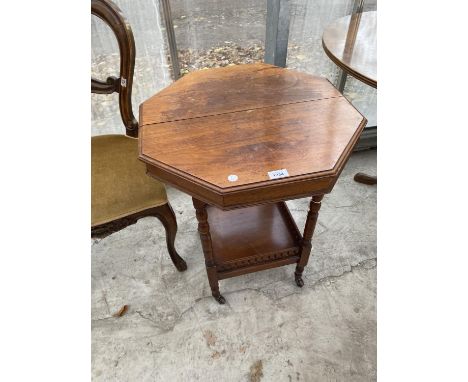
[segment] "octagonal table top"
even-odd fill
[[[224,209],[271,201],[283,200],[330,191],[350,154],[366,122],[365,118],[340,94],[328,80],[307,74],[266,64],[250,64],[198,71],[187,75],[141,104],[140,109],[140,159],[146,163],[148,174],[180,189],[199,199]]]

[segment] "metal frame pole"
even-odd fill
[[[180,71],[178,57],[177,47],[174,29],[172,18],[172,14],[170,4],[170,0],[161,0],[161,2],[168,41],[171,62],[174,79],[176,81],[180,76]]]
[[[340,73],[337,80],[337,88],[341,94],[342,93],[343,93],[346,83],[347,79],[347,73],[340,69]],[[364,4],[364,0],[355,0],[353,6],[352,14],[358,13],[362,13]]]
[[[289,10],[290,0],[267,0],[266,38],[265,39],[265,53],[264,62],[267,63],[282,67],[286,66],[289,32],[290,17]]]

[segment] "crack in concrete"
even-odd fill
[[[190,306],[190,307],[186,309],[180,313],[178,318],[177,321],[177,322],[181,320],[186,313],[191,310],[193,310],[193,306]]]
[[[136,311],[136,315],[137,314],[142,318],[149,321],[157,328],[162,332],[159,333],[163,334],[168,333],[173,331],[176,325],[179,321],[179,319],[176,319],[169,328],[162,325],[160,324],[164,321],[159,321],[159,322],[145,315],[140,311]]]
[[[97,322],[109,320],[115,318],[111,316],[107,317],[101,318],[96,318],[92,319],[92,322]]]
[[[348,273],[352,273],[356,270],[363,269],[369,270],[377,267],[377,257],[372,257],[374,258],[369,258],[362,261],[355,265],[350,265],[349,269],[345,269],[343,272],[338,275],[329,275],[319,279],[315,282],[309,285],[305,284],[310,288],[312,288],[319,285],[331,280],[340,278],[348,274]],[[367,266],[368,263],[372,263],[372,265],[371,266]]]
[[[151,322],[157,326],[159,327],[157,322],[153,319],[149,317],[144,315],[141,311],[136,311],[137,314],[142,318]]]
[[[319,279],[311,284],[305,284],[305,288],[312,288],[319,285],[324,283],[333,279],[337,279],[349,273],[353,273],[355,270],[364,269],[368,270],[377,267],[377,257],[373,257],[364,260],[355,265],[351,265],[349,269],[345,269],[343,272],[338,275],[329,275]],[[249,287],[229,292],[223,292],[226,296],[230,294],[246,291],[254,291],[262,294],[273,301],[282,299],[289,296],[296,294],[300,294],[300,289],[296,292],[291,293],[280,297],[276,299],[271,296],[270,294],[265,291],[265,288],[277,283],[289,280],[290,278],[289,277],[276,280],[257,288],[253,287]],[[200,297],[194,300],[194,305],[199,302],[205,299],[209,299],[213,297],[211,296],[206,296]],[[193,309],[193,304],[191,307],[183,311],[179,317],[182,318],[182,315],[191,309]],[[373,263],[370,267],[365,265],[369,263]]]
[[[110,314],[110,310],[109,305],[107,300],[105,291],[103,291],[102,294],[103,299],[107,308],[108,314]]]
[[[118,357],[116,361],[114,361],[114,367],[117,367],[122,358],[128,353],[125,351],[124,350],[123,354],[122,354]]]
[[[321,278],[310,284],[305,284],[305,288],[310,289],[323,284],[331,280],[335,280],[355,271],[355,270],[364,269],[368,270],[376,268],[377,264],[377,257],[373,257],[364,260],[355,265],[352,265],[347,269],[337,275],[329,275]],[[160,322],[159,322],[137,310],[134,314],[138,314],[141,318],[149,321],[164,333],[167,333],[173,331],[175,327],[183,318],[186,313],[191,310],[194,311],[194,305],[203,300],[208,299],[212,299],[212,295],[200,297],[194,300],[193,304],[181,312],[179,314],[177,318],[173,323],[170,328],[161,327]],[[273,302],[278,301],[293,295],[300,294],[301,289],[280,297],[276,298],[266,291],[265,288],[277,283],[289,280],[289,278],[284,278],[272,282],[257,288],[253,287],[249,287],[229,292],[223,293],[226,295],[248,291],[253,291],[262,294]],[[111,316],[97,319],[92,319],[92,322],[105,321],[116,317]],[[227,306],[232,312],[232,309],[228,303]]]
[[[377,265],[377,258],[373,257],[362,261],[355,265],[351,265],[349,269],[345,269],[343,272],[338,275],[329,275],[319,279],[311,284],[305,284],[305,288],[309,289],[323,284],[331,280],[340,278],[344,276],[349,273],[353,273],[355,270],[364,269],[369,270],[375,268]],[[281,300],[289,296],[301,293],[299,288],[298,290],[283,296],[276,298],[271,295],[265,291],[265,288],[275,283],[287,280],[286,278],[268,284],[258,288],[251,287],[245,288],[231,292],[224,293],[226,296],[232,293],[236,293],[244,291],[254,291],[262,294],[274,302],[275,301]],[[195,302],[198,302],[202,298],[198,298]],[[366,265],[372,263],[371,267]]]

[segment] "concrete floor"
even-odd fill
[[[189,266],[187,272],[179,273],[173,266],[166,251],[164,229],[157,219],[143,218],[136,224],[103,239],[92,241],[92,373],[94,381],[350,381],[376,381],[376,187],[356,183],[351,179],[358,170],[376,174],[376,151],[353,153],[333,192],[324,198],[314,239],[312,254],[304,275],[305,286],[301,289],[295,286],[293,278],[294,265],[220,281],[220,290],[227,300],[227,305],[220,305],[211,297],[191,198],[177,190],[169,189],[169,199],[176,212],[179,226],[176,247]],[[298,199],[287,203],[302,230],[308,204],[308,199]],[[129,305],[127,313],[118,318],[112,316],[125,304]]]

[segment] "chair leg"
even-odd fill
[[[184,260],[177,252],[174,245],[176,235],[177,231],[177,224],[176,217],[171,206],[169,202],[165,204],[156,208],[155,209],[155,216],[160,220],[164,227],[166,231],[166,238],[167,248],[172,261],[178,271],[182,272],[186,270],[187,268],[186,262]]]
[[[354,179],[357,182],[369,185],[373,185],[377,184],[377,177],[375,176],[371,176],[360,172],[355,174]]]

